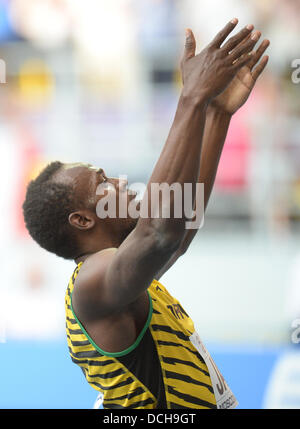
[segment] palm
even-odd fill
[[[251,70],[246,66],[239,70],[239,71],[228,86],[219,96],[214,99],[213,104],[232,114],[236,112],[247,100],[254,86],[255,82],[252,76]]]
[[[228,86],[225,90],[212,101],[213,105],[231,114],[235,113],[247,100],[255,84],[257,79],[262,72],[266,65],[269,57],[264,57],[259,63],[259,61],[263,53],[269,45],[269,40],[264,40],[249,63],[240,69]]]

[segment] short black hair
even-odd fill
[[[66,259],[75,259],[80,253],[77,241],[75,237],[75,233],[68,221],[69,214],[77,208],[75,193],[72,185],[60,183],[52,179],[54,175],[64,164],[58,161],[54,161],[47,165],[36,178],[28,184],[25,200],[23,204],[23,213],[26,226],[31,237],[44,249]]]

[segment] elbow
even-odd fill
[[[151,243],[150,246],[157,252],[163,254],[173,254],[178,252],[181,247],[182,243],[183,235],[180,228],[166,228],[159,223],[152,222],[145,224],[140,223],[136,228],[140,231],[139,236],[144,238],[145,240],[146,236]]]
[[[179,247],[176,252],[178,258],[182,257],[187,251],[189,247],[190,243],[189,241],[188,243],[186,239],[185,239],[181,241]]]
[[[165,252],[172,254],[177,253],[181,253],[181,246],[182,238],[180,237],[176,234],[166,234],[162,235],[157,236],[157,247]]]
[[[155,241],[158,248],[165,252],[172,254],[176,253],[180,253],[182,248],[182,243],[184,235],[184,231],[179,228],[168,229],[160,228],[154,228],[153,233],[155,237]]]
[[[178,253],[178,257],[180,257],[184,255],[187,251],[189,246],[187,246],[181,245],[178,250],[177,253]]]

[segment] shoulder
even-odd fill
[[[72,303],[77,312],[85,318],[94,318],[94,314],[97,314],[97,318],[101,313],[101,301],[105,302],[103,287],[106,271],[113,257],[117,250],[117,248],[110,248],[97,252],[89,257],[82,263],[78,264],[76,277],[74,275],[74,287],[72,297]]]
[[[88,287],[93,285],[93,281],[95,277],[99,280],[99,275],[103,274],[104,276],[106,270],[117,250],[117,248],[108,248],[110,249],[105,249],[95,253],[89,256],[85,261],[78,264],[78,273],[76,277],[76,285],[80,285],[80,287]]]

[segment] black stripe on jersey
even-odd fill
[[[134,381],[132,377],[129,377],[128,379],[117,384],[109,386],[102,386],[100,383],[96,382],[89,382],[89,383],[98,387],[102,390],[113,390],[130,384]],[[87,377],[89,378],[90,376],[88,375]]]
[[[101,356],[98,351],[94,350],[92,350],[88,351],[76,352],[72,351],[72,356],[78,359],[85,358],[95,358]],[[72,343],[73,345],[75,344],[73,343]]]
[[[72,339],[68,334],[67,336],[70,340],[73,346],[86,346],[91,344],[88,340],[84,341],[86,340],[80,341],[76,341],[72,340]]]
[[[147,405],[152,404],[155,402],[152,398],[148,398],[148,399],[130,404],[127,408],[142,408],[146,406]],[[103,407],[106,409],[106,408],[113,409],[119,409],[126,408],[118,404],[107,404],[105,400],[103,403]]]
[[[187,402],[201,406],[202,406],[213,409],[217,408],[216,405],[206,401],[198,398],[191,395],[185,394],[181,392],[176,391],[172,386],[167,386],[169,393],[170,393],[177,397],[186,401]]]
[[[154,314],[162,314],[160,312],[153,308],[153,310],[152,310]],[[153,298],[152,297],[152,299],[153,299]]]
[[[70,334],[76,335],[77,334],[83,334],[81,330],[82,329],[70,329],[69,327],[68,331],[69,329]]]
[[[192,362],[176,358],[168,357],[162,355],[161,357],[163,361],[164,362],[168,364],[175,365],[178,363],[192,367],[200,371],[207,376],[209,376],[209,373],[196,365]]]
[[[67,321],[68,321],[72,324],[77,324],[77,323],[76,319],[73,319],[69,317],[66,317]]]
[[[180,331],[173,330],[173,329],[168,326],[164,325],[156,325],[154,324],[150,327],[155,331],[161,331],[176,335],[179,339],[187,341],[189,341],[189,337],[184,334]]]
[[[71,358],[73,362],[80,365],[83,364],[87,364],[90,366],[103,366],[107,365],[111,363],[115,363],[115,361],[113,360],[101,361],[83,360],[75,360],[74,356],[71,353]]]
[[[204,360],[198,351],[194,352],[194,353],[198,358],[201,363],[205,363],[206,364]]]
[[[73,273],[72,278],[72,283],[74,286],[74,283],[79,271],[78,267],[76,267]]]
[[[125,374],[125,372],[123,368],[120,368],[114,371],[108,372],[104,374],[100,374],[94,375],[95,379],[96,378],[106,379],[116,377],[120,375]],[[92,376],[88,375],[90,376],[88,377],[93,377],[93,375]]]
[[[166,370],[165,372],[166,378],[180,380],[186,382],[190,384],[193,384],[205,387],[213,394],[214,392],[212,387],[206,383],[201,382],[192,378],[192,377],[174,372],[173,372]]]
[[[111,399],[105,399],[105,401],[106,403],[110,401],[119,400],[127,399],[131,399],[136,396],[144,393],[146,391],[141,387],[139,387],[132,392],[122,396],[110,398]]]
[[[188,407],[181,405],[180,405],[176,403],[172,402],[168,403],[170,404],[170,408],[173,409],[185,409]]]
[[[192,350],[186,346],[180,343],[178,343],[172,342],[159,340],[157,341],[158,345],[173,346],[178,347],[182,347],[189,351],[191,353],[197,356],[201,362],[205,364],[205,362],[198,352],[193,350]]]

